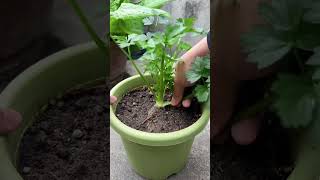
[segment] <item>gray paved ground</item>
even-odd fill
[[[208,124],[204,131],[198,135],[195,139],[190,156],[189,155],[189,160],[186,167],[181,172],[174,176],[169,178],[169,180],[209,180],[210,178],[210,128],[210,124]],[[142,178],[133,171],[128,163],[127,157],[123,146],[120,137],[114,130],[110,129],[110,176],[111,180],[145,180]]]

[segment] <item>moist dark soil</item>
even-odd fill
[[[46,110],[44,110],[33,124],[26,132],[22,140],[20,148],[20,164],[19,169],[22,175],[25,180],[69,180],[73,179],[82,180],[103,180],[109,178],[109,123],[107,123],[109,115],[109,97],[107,97],[107,88],[105,84],[91,89],[79,89],[65,94],[62,98],[56,99],[51,101]]]
[[[216,180],[286,180],[293,169],[293,162],[291,161],[290,146],[288,142],[288,138],[283,129],[278,126],[272,125],[266,125],[255,143],[251,145],[245,146],[236,145],[230,138],[225,145],[217,145],[211,144],[211,160],[210,158],[211,166],[211,179]]]
[[[200,118],[201,114],[201,109],[200,104],[195,101],[192,102],[190,108],[167,106],[163,108],[156,108],[155,103],[154,96],[146,89],[148,88],[142,87],[134,90],[126,94],[117,105],[116,113],[118,118],[125,124],[135,129],[147,132],[158,133],[166,133],[180,130],[185,128],[193,124]],[[169,100],[171,95],[168,93],[166,99]]]
[[[230,136],[230,127],[226,141],[224,145],[216,145],[211,143],[211,156],[210,160],[211,166],[211,179],[216,180],[286,180],[292,171],[294,166],[292,160],[289,137],[285,130],[281,127],[279,118],[273,113],[267,110],[264,114],[260,131],[255,143],[245,146],[236,145]],[[236,111],[240,111],[253,104],[259,99],[263,97],[270,81],[274,77],[244,82],[242,87],[240,89],[238,102],[236,106]]]

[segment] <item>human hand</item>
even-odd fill
[[[1,109],[0,107],[0,135],[3,135],[12,132],[18,128],[21,123],[22,119],[21,114],[13,110],[9,109]]]
[[[180,104],[181,100],[182,102],[183,107],[190,107],[191,101],[189,98],[182,101],[183,98],[184,92],[186,87],[190,86],[190,84],[187,80],[185,76],[185,75],[189,68],[190,70],[190,65],[186,64],[184,61],[180,61],[176,66],[175,78],[174,83],[174,93],[171,101],[171,105],[173,106],[177,106]]]
[[[176,66],[174,85],[174,92],[173,96],[171,100],[171,105],[173,106],[177,106],[182,102],[183,107],[190,107],[191,103],[191,99],[187,99],[183,100],[184,92],[186,87],[189,87],[191,84],[187,81],[186,76],[186,72],[191,69],[191,66],[196,57],[201,57],[205,56],[209,54],[209,49],[207,41],[207,38],[204,38],[199,42],[181,57],[181,61],[178,62]]]
[[[236,7],[223,1],[219,1],[216,8],[216,13],[214,19],[215,24],[213,44],[214,56],[212,72],[213,90],[213,100],[212,105],[213,123],[210,124],[213,133],[211,133],[215,141],[231,132],[231,135],[238,144],[246,145],[254,142],[259,132],[260,121],[262,112],[255,117],[241,119],[235,123],[230,124],[234,114],[235,108],[239,95],[239,90],[245,80],[253,80],[267,76],[275,71],[274,67],[261,70],[258,70],[255,64],[246,62],[246,54],[242,53],[240,41],[240,36],[245,32],[249,32],[253,25],[260,22],[258,15],[256,11],[259,0],[241,2],[241,5]],[[225,128],[228,124],[232,127],[229,129]]]

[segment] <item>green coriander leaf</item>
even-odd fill
[[[311,56],[311,57],[307,62],[308,65],[318,65],[316,66],[320,65],[320,47],[319,47],[317,48],[316,48],[313,56]]]
[[[180,42],[180,45],[179,43],[178,48],[184,51],[187,51],[191,49],[193,47],[188,43],[184,42]]]
[[[283,57],[289,52],[291,48],[287,46],[278,44],[280,45],[274,47],[274,49],[271,49],[267,51],[256,51],[253,53],[249,54],[248,58],[248,62],[258,63],[257,64],[259,69],[262,69],[272,65]]]
[[[299,24],[304,11],[303,3],[299,0],[274,0],[270,3],[266,2],[260,3],[258,10],[259,14],[264,18],[264,20],[274,28],[278,30],[288,31],[295,28]]]
[[[128,41],[133,42],[142,41],[146,41],[147,40],[147,36],[143,34],[131,34],[129,35],[128,36]]]
[[[318,69],[320,68],[316,69],[315,73],[313,75],[313,79],[316,80],[320,80],[320,69]]]
[[[110,12],[112,12],[118,9],[122,3],[127,3],[131,1],[129,0],[111,0],[110,5]]]
[[[153,8],[160,8],[167,3],[173,0],[142,0],[141,2],[141,6],[142,5],[146,7]]]
[[[319,22],[320,24],[320,2],[315,2],[313,3],[312,4],[311,9],[308,11],[307,12],[304,16],[305,17],[303,17],[305,21],[318,24]]]
[[[193,83],[199,80],[202,76],[196,72],[194,71],[188,71],[186,74],[186,76],[187,80],[191,83]]]
[[[157,21],[158,19],[157,23],[160,24],[165,24],[163,25],[169,24],[169,19],[166,17],[160,16],[156,17],[158,18]]]
[[[110,17],[114,19],[132,20],[133,19],[142,19],[151,16],[170,16],[168,15],[170,14],[165,11],[158,9],[154,9],[138,5],[136,5],[129,3],[122,3],[120,7],[115,11],[110,13]]]
[[[187,79],[190,83],[194,83],[199,80],[199,79],[203,77],[204,78],[208,78],[210,75],[210,59],[207,57],[201,58],[199,57],[198,56],[192,65],[191,69],[186,73],[186,77]]]
[[[206,102],[208,100],[209,96],[209,92],[210,90],[207,85],[197,85],[195,89],[194,88],[195,93],[195,97],[197,98],[199,102]]]
[[[247,61],[252,63],[256,63],[259,69],[265,68],[271,65],[280,60],[287,54],[288,54],[291,49],[291,45],[281,39],[281,37],[271,29],[265,26],[257,26],[253,31],[244,34],[241,38],[241,42],[244,47],[245,52],[250,54],[248,56]]]
[[[298,32],[295,41],[294,39],[295,45],[296,47],[302,49],[309,51],[311,51],[315,48],[320,45],[320,34],[319,36],[320,28],[320,24],[314,24],[303,22],[299,30],[299,34]]]
[[[272,91],[277,95],[277,99],[275,100],[274,107],[281,119],[281,123],[286,127],[291,128],[306,127],[313,119],[313,113],[316,106],[316,96],[315,89],[311,80],[302,77],[291,75],[280,75],[278,80],[273,84]]]
[[[147,25],[152,25],[154,23],[155,17],[153,16],[145,18],[143,20],[144,25],[149,26]]]

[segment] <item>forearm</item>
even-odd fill
[[[187,64],[191,64],[196,58],[197,57],[202,57],[208,55],[210,51],[208,45],[207,41],[207,37],[205,37],[194,46],[182,56],[183,61]]]

